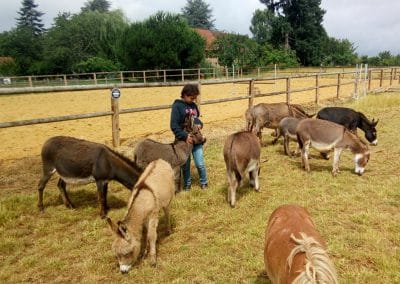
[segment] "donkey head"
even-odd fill
[[[124,274],[128,272],[131,268],[138,258],[140,252],[141,246],[140,239],[139,241],[130,234],[128,228],[124,223],[120,221],[116,224],[109,218],[107,218],[107,222],[110,224],[111,230],[115,233],[116,237],[112,245],[112,249],[114,252],[118,261],[120,269],[120,272]]]
[[[206,142],[206,138],[202,135],[201,130],[201,125],[197,124],[195,124],[195,117],[191,115],[187,115],[189,116],[186,116],[183,126],[184,126],[184,130],[190,134],[188,135],[191,135],[193,139],[193,144],[201,144]]]
[[[355,155],[355,173],[361,176],[364,172],[365,167],[367,164],[370,158],[370,153],[368,150],[363,153],[359,153]]]
[[[377,135],[376,126],[379,121],[379,119],[375,121],[375,119],[372,119],[372,121],[370,121],[362,114],[361,116],[360,114],[361,122],[361,129],[363,129],[365,133],[365,138],[373,145],[377,145],[378,141],[377,139]]]

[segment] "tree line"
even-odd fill
[[[8,31],[0,33],[0,75],[20,75],[61,74],[127,70],[147,70],[209,67],[210,63],[206,60],[206,41],[192,28],[202,28],[212,30],[216,36],[216,40],[207,52],[207,56],[217,58],[219,65],[246,69],[273,64],[288,66],[352,65],[356,63],[368,63],[372,65],[400,65],[400,55],[393,56],[387,50],[375,57],[357,56],[354,45],[347,39],[341,40],[329,37],[322,25],[323,16],[325,11],[320,8],[321,0],[260,0],[267,8],[254,12],[250,25],[252,37],[215,30],[211,6],[202,0],[188,0],[179,15],[161,11],[140,22],[129,22],[121,9],[110,10],[110,3],[106,0],[88,0],[78,13],[60,12],[54,19],[50,28],[45,29],[42,20],[43,14],[34,0],[22,0],[15,27]]]

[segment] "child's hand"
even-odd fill
[[[193,139],[192,134],[189,134],[186,139],[186,143],[191,144],[193,144]]]

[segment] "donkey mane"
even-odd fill
[[[155,195],[153,191],[146,183],[147,177],[153,173],[156,166],[156,165],[157,164],[153,163],[151,168],[147,171],[146,175],[142,175],[135,185],[134,187],[127,205],[128,209],[126,214],[124,218],[125,221],[130,215],[131,211],[133,206],[132,206],[134,202],[138,196],[142,189],[143,190],[149,190],[155,198]]]
[[[293,259],[298,253],[305,253],[305,258],[306,262],[305,266],[305,270],[300,273],[294,280],[293,283],[338,283],[337,275],[332,262],[330,260],[325,250],[321,246],[319,242],[312,237],[308,237],[304,232],[300,232],[301,238],[295,238],[293,232],[290,237],[296,244],[297,246],[293,248],[293,249],[287,259],[288,266],[290,271],[292,265]]]
[[[137,164],[135,161],[133,161],[127,157],[120,153],[112,149],[107,146],[105,146],[110,152],[122,160],[134,169],[135,171],[142,172],[142,170]]]

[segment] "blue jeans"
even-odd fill
[[[197,144],[193,146],[193,148],[192,153],[195,165],[198,171],[200,184],[204,185],[208,183],[206,170],[204,162],[203,151],[203,145],[201,144]],[[191,157],[189,154],[189,157],[186,163],[182,166],[183,180],[183,184],[185,188],[189,188],[191,184],[191,178],[190,169]]]

